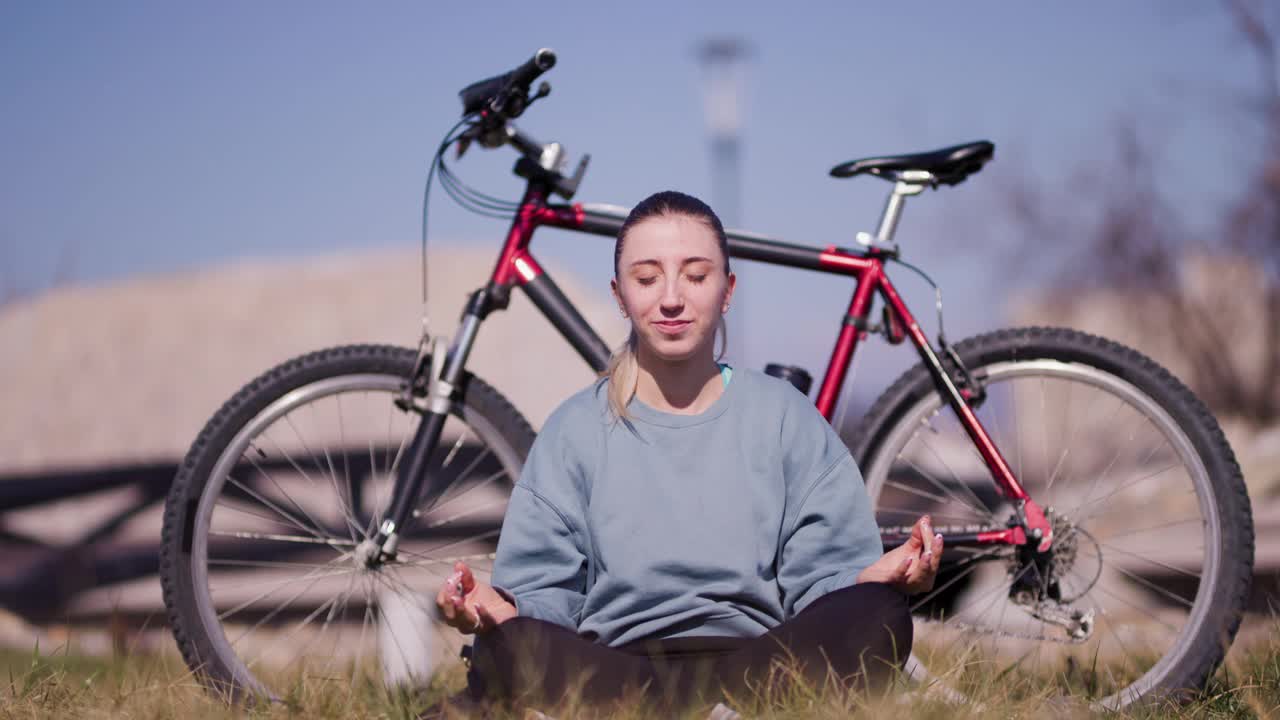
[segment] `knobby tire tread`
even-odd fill
[[[1041,359],[1081,362],[1108,372],[1138,387],[1171,415],[1191,441],[1206,466],[1214,496],[1221,513],[1223,540],[1219,594],[1212,600],[1205,623],[1188,652],[1161,682],[1158,691],[1177,695],[1203,687],[1222,660],[1241,623],[1250,592],[1254,552],[1254,533],[1250,501],[1238,462],[1217,421],[1201,400],[1165,368],[1136,350],[1107,339],[1071,329],[1047,327],[1028,327],[998,330],[966,339],[953,346],[971,372],[993,362]],[[902,415],[924,394],[936,391],[930,374],[921,363],[906,371],[876,400],[857,426],[849,444],[861,468],[869,467],[877,449]],[[951,371],[949,359],[943,363]]]
[[[189,547],[190,539],[183,537],[187,502],[199,500],[214,462],[238,431],[267,406],[292,389],[330,377],[354,373],[385,373],[407,377],[416,359],[416,351],[398,346],[363,344],[328,348],[288,359],[249,382],[224,403],[202,429],[182,460],[165,504],[160,555],[160,577],[167,618],[185,662],[212,691],[228,698],[240,698],[246,689],[238,686],[220,662],[204,637],[191,602],[176,574],[185,572],[183,543]],[[529,423],[503,395],[482,380],[467,374],[458,385],[456,401],[478,409],[524,459],[527,455],[535,434]]]

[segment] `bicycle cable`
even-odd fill
[[[910,263],[898,258],[888,258],[889,261],[899,264],[911,270],[923,278],[935,291],[936,305],[936,309],[938,320],[938,338],[940,346],[944,349],[948,347],[945,337],[943,325],[943,307],[942,296],[940,288],[934,280],[920,268]]]
[[[456,176],[442,161],[440,167],[440,177],[441,185],[454,201],[462,207],[472,213],[497,219],[508,219],[518,210],[519,204],[494,198],[492,199],[467,185]]]
[[[424,339],[428,334],[429,325],[427,308],[428,290],[427,262],[426,255],[428,235],[429,200],[429,194],[436,170],[442,155],[458,138],[455,134],[457,130],[471,120],[477,113],[472,112],[464,115],[450,130],[445,133],[445,139],[441,142],[433,156],[424,188],[422,212],[421,247],[422,292]]]
[[[492,210],[507,211],[513,213],[519,208],[519,203],[492,196],[482,192],[466,184],[444,161],[442,156],[440,163],[441,180],[449,185],[460,194],[465,197],[465,201],[455,196],[458,201]]]
[[[448,195],[463,208],[471,212],[496,219],[508,219],[517,211],[519,204],[488,195],[467,185],[449,168],[444,159],[448,149],[467,133],[458,131],[478,116],[478,111],[466,114],[447,131],[432,158],[423,192],[421,243],[421,266],[423,323],[420,353],[430,335],[429,313],[428,309],[429,285],[427,262],[428,224],[430,190],[438,172],[440,179],[440,184]]]

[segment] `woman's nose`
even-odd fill
[[[683,306],[683,299],[678,282],[670,281],[664,283],[664,290],[661,299],[661,306],[663,310],[672,310],[679,311]]]

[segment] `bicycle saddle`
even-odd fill
[[[954,185],[980,170],[993,156],[994,144],[988,141],[977,141],[965,144],[922,153],[866,158],[846,162],[831,169],[830,175],[839,178],[852,177],[865,172],[889,180],[898,180],[902,172],[910,170],[924,170],[934,175],[939,183]]]

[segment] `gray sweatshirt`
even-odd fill
[[[607,406],[607,379],[570,397],[546,420],[511,496],[501,532],[491,582],[523,615],[552,622],[614,647],[639,639],[700,635],[754,637],[790,618],[823,594],[854,584],[858,573],[882,555],[879,534],[860,473],[843,443],[806,397],[785,382],[756,371],[736,368],[721,397],[701,415],[669,415],[633,399],[628,422],[613,421]]]

